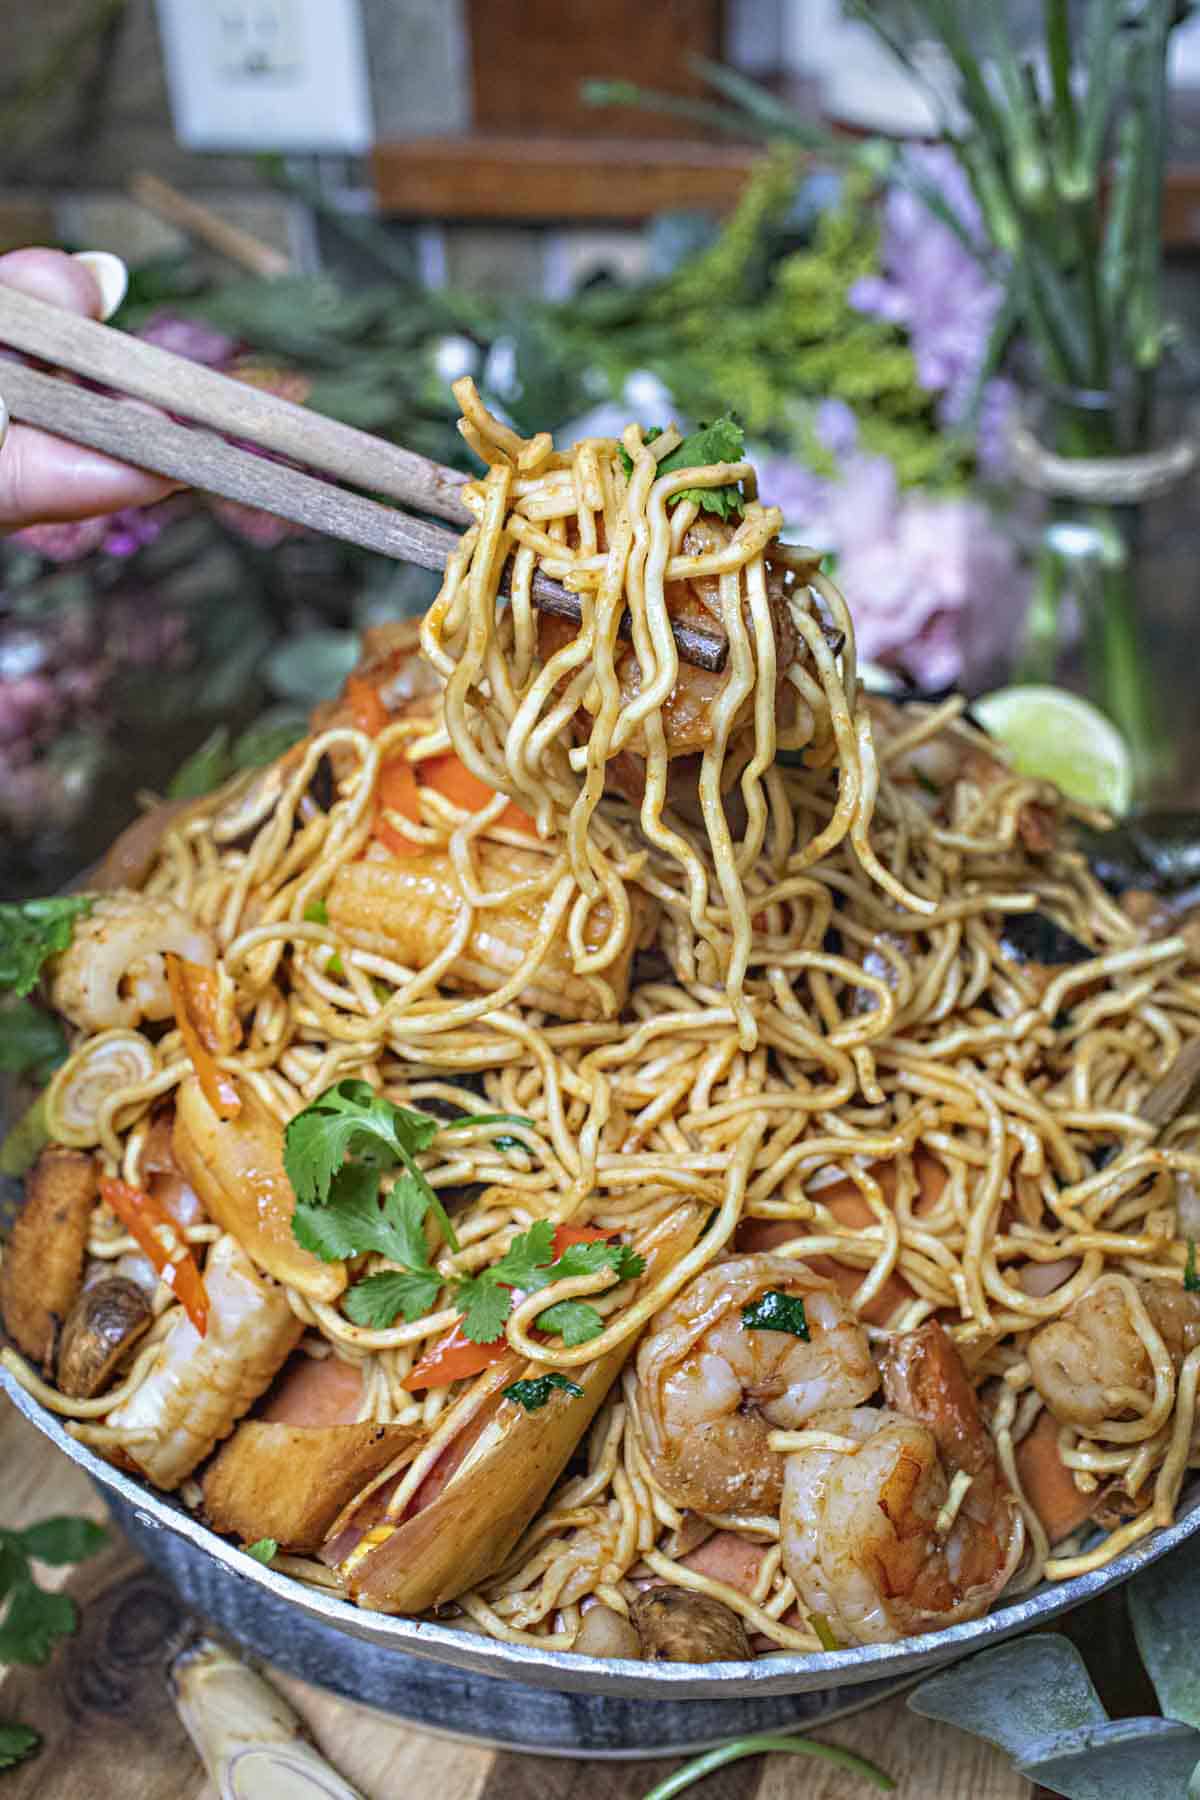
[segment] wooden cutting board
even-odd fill
[[[40,1731],[45,1745],[38,1756],[3,1776],[2,1800],[216,1800],[171,1703],[164,1677],[169,1648],[186,1621],[172,1590],[118,1538],[106,1550],[75,1570],[45,1571],[48,1580],[59,1574],[82,1611],[80,1633],[60,1646],[48,1668],[0,1670],[0,1718],[24,1721]],[[641,1800],[679,1761],[573,1761],[495,1752],[416,1731],[282,1675],[267,1671],[305,1719],[327,1757],[371,1800]],[[999,1752],[963,1734],[912,1716],[901,1699],[889,1701],[816,1734],[867,1757],[894,1775],[897,1800],[1029,1800],[1031,1790]],[[0,1397],[0,1523],[14,1528],[63,1511],[103,1519],[103,1504],[86,1479]],[[853,1776],[818,1761],[776,1757],[731,1764],[688,1792],[700,1800],[834,1800],[877,1792]]]

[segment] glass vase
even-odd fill
[[[1183,736],[1173,715],[1194,716],[1191,637],[1195,576],[1194,541],[1180,557],[1185,498],[1200,459],[1187,384],[1181,378],[1167,395],[1144,379],[1119,392],[1043,388],[1028,396],[1012,435],[1012,460],[1017,481],[1037,497],[1039,522],[1033,548],[1032,593],[1014,676],[1020,682],[1060,682],[1085,692],[1122,732],[1132,754],[1137,798],[1170,789],[1179,770]],[[1169,601],[1187,594],[1187,603],[1173,620]]]

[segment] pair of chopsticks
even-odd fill
[[[0,345],[115,391],[116,399],[11,360],[0,362],[0,394],[12,417],[203,491],[249,505],[387,556],[440,571],[457,542],[459,532],[474,521],[459,496],[466,476],[423,456],[203,367],[121,332],[0,286]],[[673,631],[681,660],[714,672],[723,669],[729,647],[723,633],[674,622]],[[537,609],[581,622],[580,596],[538,573],[531,587]],[[376,495],[456,525],[457,533],[366,496]],[[243,448],[229,438],[304,465],[310,474]],[[621,635],[630,634],[627,613]]]

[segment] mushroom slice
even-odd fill
[[[729,1606],[713,1597],[685,1589],[658,1585],[639,1594],[631,1604],[631,1615],[638,1632],[645,1660],[698,1663],[749,1660],[751,1652],[743,1621]]]
[[[99,1189],[93,1157],[54,1144],[43,1151],[27,1179],[25,1205],[14,1226],[0,1268],[0,1314],[6,1331],[24,1354],[50,1374],[59,1330],[80,1291],[89,1225]]]
[[[93,1282],[79,1295],[65,1321],[58,1348],[57,1385],[62,1393],[75,1398],[91,1398],[105,1390],[120,1364],[149,1328],[154,1316],[149,1297],[140,1284],[121,1275],[110,1275]]]
[[[365,1423],[307,1427],[247,1419],[214,1458],[203,1480],[204,1503],[210,1521],[218,1531],[237,1534],[245,1543],[271,1537],[284,1547],[299,1552],[317,1550],[347,1502],[407,1449],[415,1449],[423,1434],[406,1426]]]

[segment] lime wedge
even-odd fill
[[[1127,810],[1133,791],[1133,764],[1127,744],[1109,719],[1087,700],[1054,686],[1025,685],[1002,688],[972,703],[971,711],[1006,753],[1019,773],[1053,781],[1072,799],[1119,814]]]

